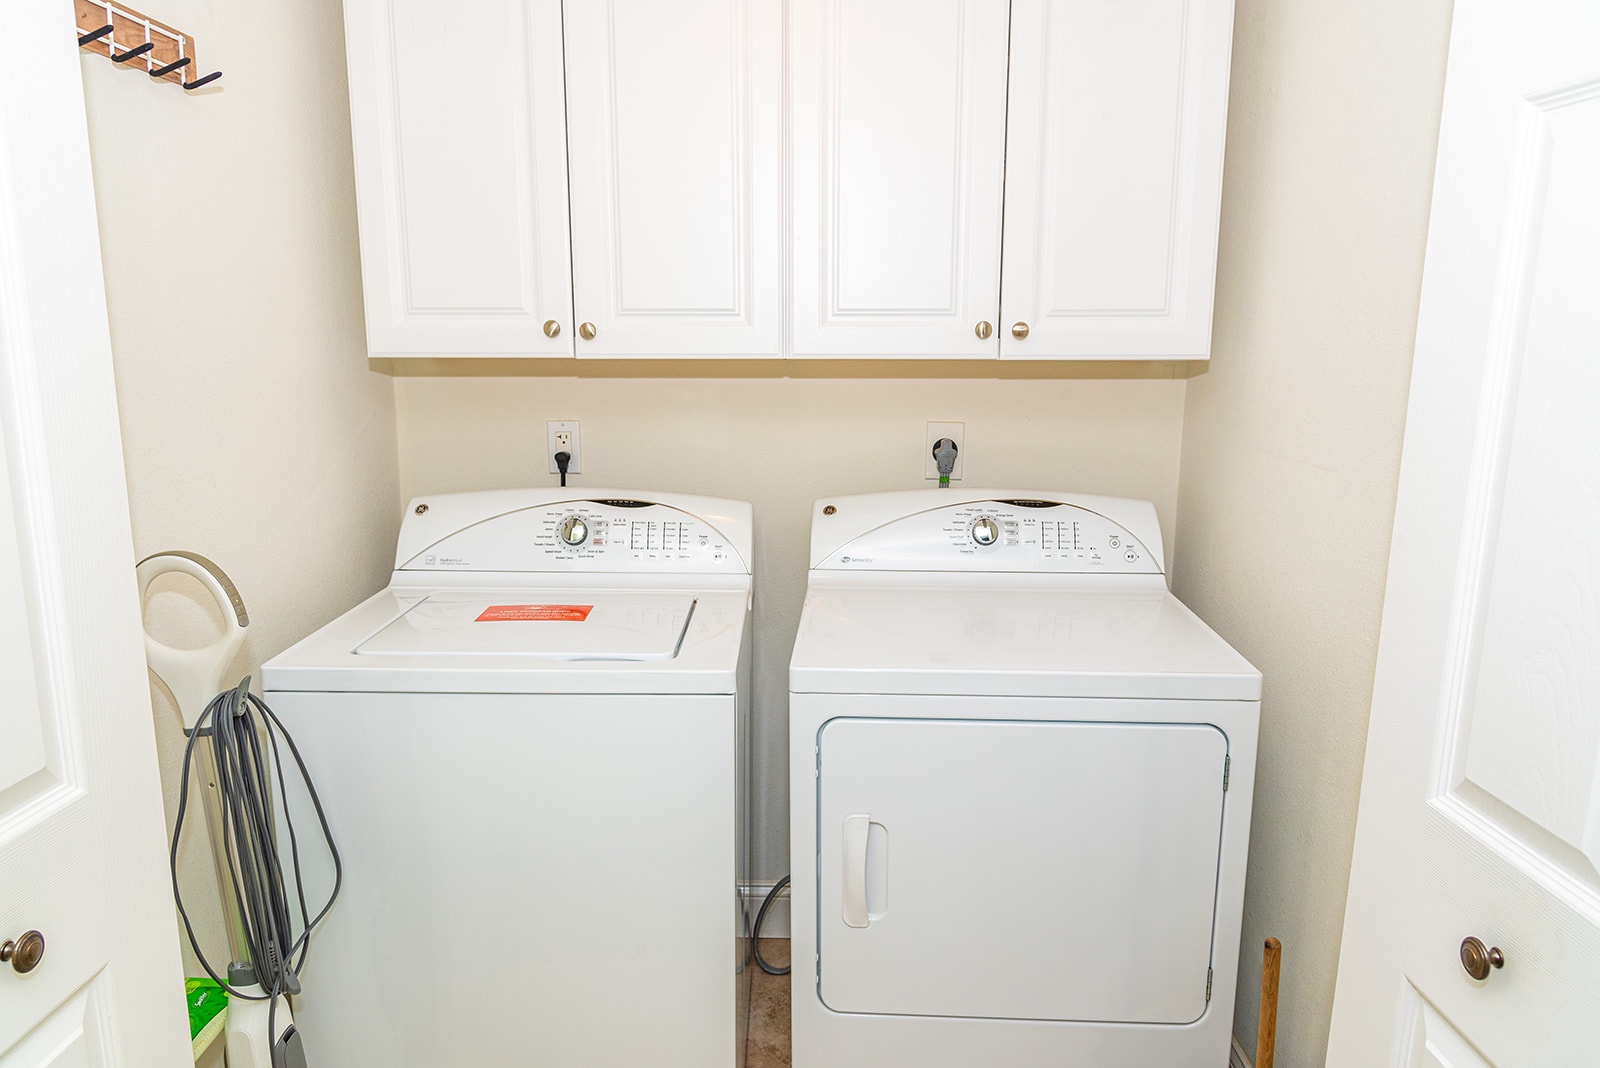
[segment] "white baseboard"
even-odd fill
[[[1228,1068],[1253,1068],[1252,1062],[1241,1046],[1237,1038],[1233,1038],[1232,1042]]]
[[[790,916],[790,895],[787,887],[774,901],[763,922],[761,934],[762,938],[787,938],[791,937]],[[742,890],[746,913],[752,925],[763,902],[775,883],[748,883]]]

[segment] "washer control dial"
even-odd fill
[[[989,546],[995,544],[1000,539],[1000,526],[992,516],[982,516],[973,522],[970,528],[970,535],[975,543],[980,546]]]
[[[584,543],[590,534],[587,522],[580,516],[573,515],[564,519],[558,530],[559,536],[564,543],[570,546],[578,546]]]

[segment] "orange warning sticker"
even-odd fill
[[[520,604],[516,605],[490,605],[476,618],[476,622],[523,621],[551,621],[584,622],[595,606],[587,605]]]

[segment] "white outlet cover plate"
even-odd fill
[[[931,422],[927,423],[927,434],[923,450],[924,462],[924,478],[937,481],[939,477],[937,462],[932,453],[933,446],[940,438],[949,437],[955,442],[958,450],[955,464],[951,476],[952,482],[962,479],[964,452],[964,422]]]
[[[571,436],[571,445],[569,450],[571,457],[568,467],[568,474],[581,473],[581,440],[579,430],[580,425],[578,420],[552,420],[547,422],[547,457],[549,465],[549,473],[558,474],[559,470],[553,455],[559,450],[556,439],[559,432],[568,432]]]

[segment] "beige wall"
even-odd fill
[[[234,578],[252,615],[248,642],[231,670],[241,675],[384,583],[398,517],[391,382],[365,361],[339,4],[314,0],[280,0],[248,9],[197,0],[167,0],[158,17],[196,35],[204,67],[225,71],[220,86],[194,95],[87,54],[82,58],[135,548],[140,555],[175,547],[213,557]],[[184,854],[183,884],[197,911],[208,954],[224,955],[209,861],[203,848]],[[206,619],[178,589],[151,598],[152,622],[170,643],[201,644],[208,636]],[[158,733],[171,813],[182,739],[177,717],[164,693],[156,694]]]
[[[1277,1058],[1284,1065],[1321,1065],[1324,1061],[1360,780],[1418,300],[1450,11],[1450,1],[1327,3],[1238,0],[1213,363],[1208,373],[1190,381],[1185,414],[1175,590],[1265,673],[1265,693],[1235,1032],[1254,1047],[1262,940],[1272,934],[1285,943]]]
[[[787,665],[804,589],[811,500],[824,494],[922,488],[922,447],[928,420],[965,421],[964,485],[1070,489],[1154,499],[1169,538],[1176,499],[1184,384],[1170,377],[1136,380],[1092,377],[1053,381],[1028,378],[783,378],[769,365],[740,364],[744,378],[694,377],[729,373],[726,365],[685,369],[667,378],[652,365],[605,365],[590,370],[596,377],[402,377],[397,380],[401,489],[405,497],[440,491],[556,483],[545,462],[546,419],[579,419],[584,470],[571,484],[611,488],[655,488],[723,495],[752,501],[756,518],[754,710],[755,876],[769,881],[787,871]],[[471,373],[490,375],[518,366],[476,362]],[[1150,365],[1130,373],[1170,376],[1171,368]],[[1084,368],[1077,374],[1125,374],[1128,369]],[[926,367],[877,373],[924,374]]]

